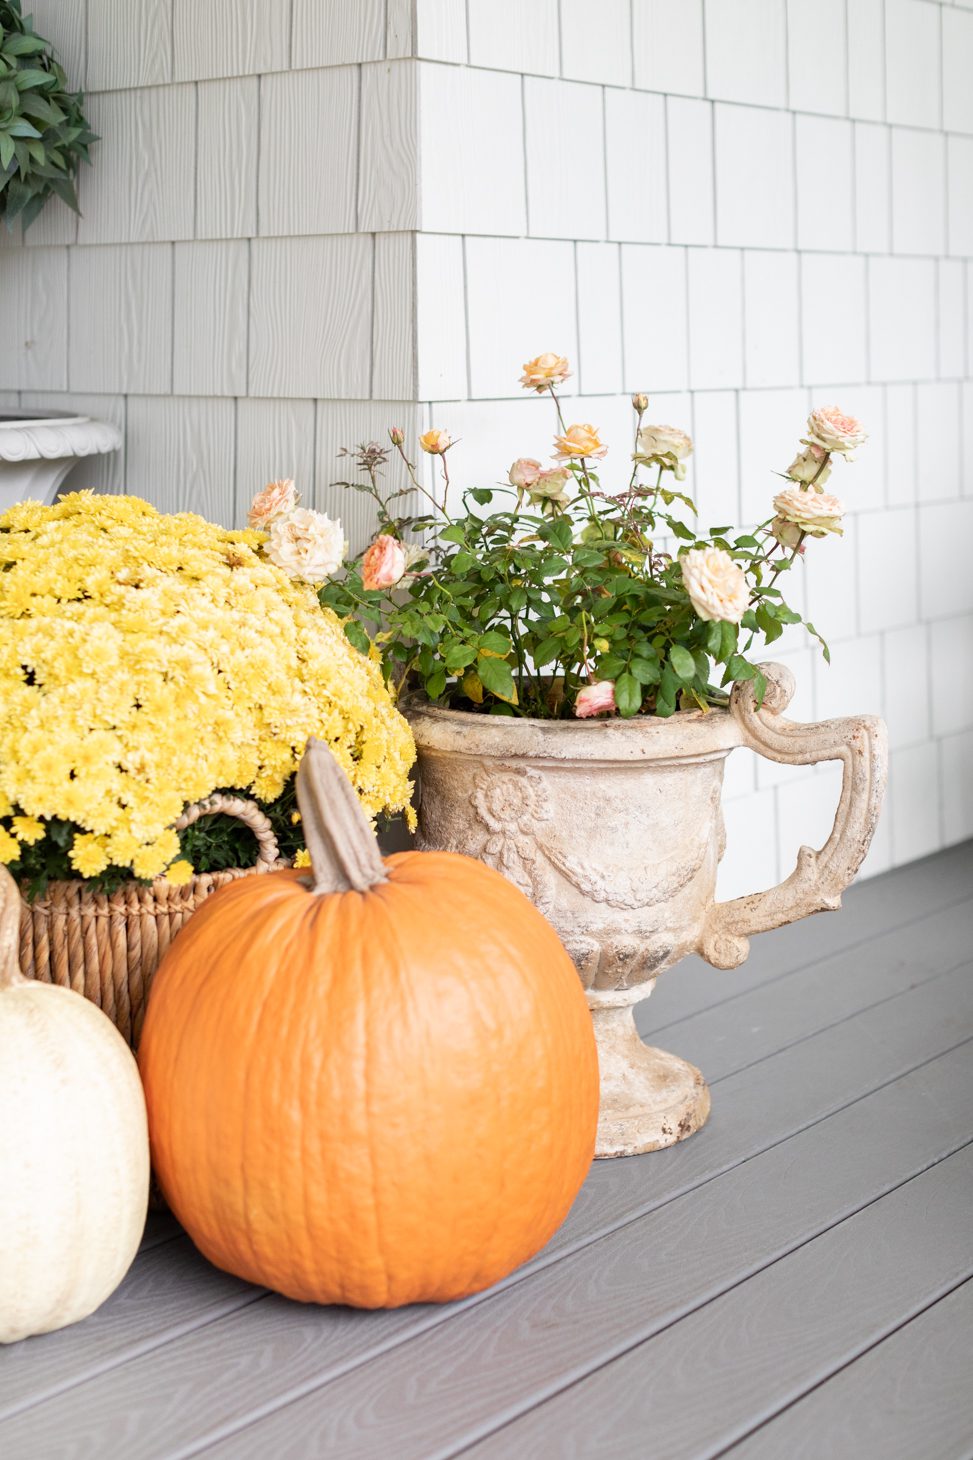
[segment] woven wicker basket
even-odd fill
[[[287,865],[281,858],[271,823],[255,804],[243,798],[218,795],[189,807],[174,825],[180,831],[205,815],[220,814],[237,817],[253,831],[259,848],[255,866],[195,875],[187,885],[177,886],[159,878],[150,885],[130,881],[111,894],[92,892],[79,881],[51,882],[43,896],[31,903],[24,901],[21,925],[20,966],[25,975],[76,989],[98,1005],[110,1018],[133,1048],[137,1047],[152,977],[171,941],[202,902],[222,886],[242,876],[269,871]]]

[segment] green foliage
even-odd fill
[[[462,710],[546,718],[570,718],[580,688],[593,680],[614,680],[616,709],[622,718],[726,704],[729,685],[750,680],[760,701],[766,682],[750,655],[756,641],[773,644],[787,625],[802,621],[783,599],[775,580],[792,566],[798,551],[784,549],[767,522],[753,532],[734,535],[729,527],[696,528],[696,508],[687,495],[663,487],[663,463],[654,482],[645,483],[635,456],[628,488],[614,495],[603,490],[597,473],[586,461],[570,463],[569,492],[556,502],[504,487],[466,491],[463,511],[454,517],[426,490],[400,444],[393,439],[414,490],[429,497],[436,512],[422,517],[396,517],[392,506],[409,488],[383,495],[376,471],[370,469],[366,483],[340,484],[370,494],[376,500],[380,531],[405,541],[420,536],[424,545],[400,583],[387,592],[364,589],[361,562],[348,563],[343,577],[322,587],[319,598],[346,621],[346,634],[358,645],[365,631],[380,646],[386,678],[399,689],[415,683],[434,701]],[[683,583],[682,555],[712,545],[727,553],[746,575],[750,603],[740,623],[700,618]],[[372,444],[348,455],[359,457],[381,449]],[[439,460],[447,488],[445,459]]]
[[[22,15],[21,0],[0,0],[0,215],[9,229],[18,216],[27,229],[52,194],[78,212],[75,180],[81,159],[88,161],[90,144],[97,139],[89,128],[82,109],[83,94],[68,91],[66,75],[45,40],[34,33],[32,17]]]

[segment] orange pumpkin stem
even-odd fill
[[[352,890],[363,892],[388,879],[374,834],[351,783],[324,740],[310,737],[296,779],[296,790],[306,846],[310,855],[312,876],[308,879],[309,890],[318,895]]]
[[[0,867],[0,991],[26,981],[20,971],[19,962],[19,942],[21,911],[21,902],[19,890],[12,876],[4,867]]]

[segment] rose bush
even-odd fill
[[[384,674],[397,689],[417,683],[431,699],[453,707],[496,714],[548,717],[655,714],[725,703],[729,685],[752,680],[759,699],[766,687],[752,655],[772,643],[801,616],[789,607],[777,582],[802,556],[806,539],[841,533],[842,503],[821,490],[834,460],[866,440],[860,423],[833,406],[815,410],[769,517],[751,532],[720,525],[696,529],[694,502],[678,488],[694,445],[679,427],[646,422],[647,396],[634,394],[635,429],[623,479],[615,487],[604,487],[597,471],[609,449],[595,424],[566,422],[556,388],[571,375],[566,357],[548,352],[525,364],[520,380],[525,389],[550,396],[557,417],[552,468],[527,455],[514,459],[504,485],[467,489],[459,512],[451,511],[449,458],[455,446],[448,432],[434,427],[418,439],[432,461],[422,470],[409,458],[401,429],[390,429],[391,451],[372,442],[344,454],[357,460],[363,479],[339,484],[369,494],[375,505],[379,531],[370,547],[322,587],[319,598],[342,617],[348,638],[365,650],[373,637],[382,654]],[[406,479],[390,493],[381,484],[393,450]],[[429,504],[421,515],[399,515],[398,505],[408,494]]]

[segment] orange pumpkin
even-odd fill
[[[516,888],[495,870],[458,854],[405,852],[383,861],[351,786],[323,744],[311,741],[298,777],[298,794],[313,873],[286,871],[239,880],[211,897],[173,944],[156,974],[139,1053],[148,1106],[153,1161],[165,1198],[200,1249],[216,1266],[300,1300],[375,1307],[460,1298],[496,1282],[543,1247],[567,1214],[592,1160],[598,1108],[597,1058],[589,1013],[574,966],[548,923]]]

